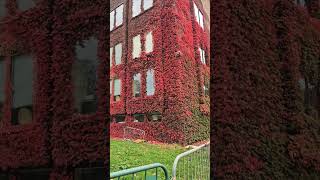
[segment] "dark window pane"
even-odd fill
[[[13,74],[12,73],[13,85],[13,123],[16,124],[26,124],[31,122],[32,120],[32,110],[33,82],[33,65],[32,56],[22,55],[21,56],[17,56],[13,58],[13,64],[12,62],[13,70],[12,68]]]
[[[18,9],[24,11],[29,9],[35,6],[35,4],[34,0],[17,0]]]
[[[106,176],[106,169],[104,168],[89,168],[87,169],[76,169],[75,176],[75,180],[102,180],[107,179]]]
[[[92,38],[83,42],[81,46],[79,43],[76,47],[76,60],[73,66],[73,77],[75,89],[75,105],[77,112],[81,113],[86,114],[92,113],[96,111],[96,91],[97,73],[98,57],[97,53],[98,47],[98,43],[97,39]]]
[[[161,113],[157,112],[151,112],[153,113],[149,113],[148,116],[148,120],[151,121],[161,121],[162,120],[162,116]]]
[[[132,117],[134,117],[134,122],[144,122],[144,114],[136,114]]]
[[[6,14],[6,0],[0,0],[0,17],[4,17]]]
[[[114,118],[116,123],[124,123],[125,121],[125,115],[115,115]]]

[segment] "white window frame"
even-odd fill
[[[138,97],[141,97],[141,88],[142,86],[141,73],[135,73],[133,76],[133,97],[137,97],[136,96],[135,96],[137,91],[135,89],[135,81],[138,81],[139,83],[140,88],[139,91],[139,96]]]
[[[132,0],[132,7],[131,5],[132,13],[132,18],[133,18],[141,14],[145,11],[152,8],[154,5],[154,0]]]
[[[112,31],[115,27],[115,11],[111,11],[110,14],[110,31]]]
[[[198,47],[200,48],[197,50],[199,50],[200,60],[203,64],[206,64],[206,59],[205,52],[202,48]]]
[[[115,27],[118,27],[122,25],[123,24],[124,14],[124,5],[122,4],[116,8],[115,11],[116,12],[115,15]]]
[[[132,38],[132,57],[133,59],[138,58],[141,56],[142,49],[141,36],[140,34],[137,35]],[[135,44],[136,43],[138,44]]]
[[[110,47],[109,54],[110,52],[110,67],[112,67],[113,63],[113,47]]]
[[[112,31],[123,24],[124,16],[124,4],[121,4],[112,11],[110,13],[110,31]],[[120,14],[119,12],[120,10]],[[120,17],[122,18],[119,18]]]
[[[123,52],[122,47],[123,49],[122,43],[118,43],[114,48],[115,54],[115,65],[118,65],[122,63],[122,56]]]
[[[145,50],[146,54],[153,52],[154,45],[153,36],[153,32],[151,31],[147,33],[145,37]]]
[[[156,90],[155,83],[155,73],[154,69],[148,69],[147,73],[146,74],[146,95],[148,96],[152,96],[154,95]],[[152,86],[152,88],[151,89],[147,88],[149,87]]]
[[[116,96],[120,96],[120,100],[121,98],[121,94],[122,86],[121,88],[122,84],[121,79],[120,78],[117,78],[113,79],[113,96],[115,97]],[[119,87],[117,88],[116,84],[117,86],[116,82],[120,83],[119,84]],[[119,92],[115,90],[119,89]]]
[[[204,18],[203,14],[194,2],[193,1],[194,9],[195,18],[198,23],[203,30],[204,28]]]
[[[113,92],[113,80],[112,79],[108,80],[110,81],[110,96],[112,96]],[[111,97],[110,99],[112,99]]]

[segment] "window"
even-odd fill
[[[199,24],[201,28],[204,28],[204,20],[202,12],[201,12],[195,3],[192,4],[194,4],[194,8],[195,18],[196,20]]]
[[[141,95],[141,75],[142,74],[138,73],[134,75],[133,78],[133,96],[136,97],[140,97]]]
[[[151,112],[153,113],[149,113],[148,116],[148,120],[151,121],[161,121],[162,120],[162,116],[161,113],[157,112]]]
[[[207,84],[206,83],[203,87],[205,96],[209,96],[210,92],[209,91],[209,85]]]
[[[123,115],[115,115],[114,118],[116,123],[124,123],[125,121],[125,117],[127,116]]]
[[[114,28],[115,18],[115,11],[111,11],[113,12],[110,12],[110,30],[111,32]]]
[[[114,90],[114,95],[113,93],[114,97],[114,101],[119,101],[121,100],[120,96],[121,98],[121,80],[119,79],[114,79],[114,88],[113,86]]]
[[[133,40],[133,51],[132,53],[133,59],[136,58],[140,57],[141,51],[141,40],[140,35],[138,35],[134,37]]]
[[[116,9],[116,19],[115,26],[117,27],[121,25],[122,25],[123,21],[123,9],[124,5],[123,4],[121,5],[117,8]]]
[[[153,6],[153,0],[133,0],[132,3],[132,17],[136,17],[138,15],[143,11],[145,11],[149,9]]]
[[[74,179],[77,180],[97,180],[102,179],[100,180],[106,179],[106,175],[107,170],[105,168],[101,167],[98,167],[94,168],[79,168],[75,170],[75,175]]]
[[[155,70],[151,69],[147,71],[146,83],[147,91],[147,96],[149,96],[154,95],[155,91],[154,75],[154,71]]]
[[[3,58],[0,58],[0,123],[2,119],[2,110],[5,98],[5,62]]]
[[[295,3],[302,6],[306,6],[307,2],[306,0],[294,0]]]
[[[117,65],[121,64],[122,54],[122,44],[120,43],[116,45],[115,48],[115,64]]]
[[[13,57],[12,68],[13,98],[12,109],[13,107],[12,118],[12,124],[27,124],[32,122],[33,99],[33,60],[31,56],[25,55],[22,55]]]
[[[110,95],[112,95],[112,84],[113,82],[110,78]]]
[[[205,51],[201,48],[199,48],[200,59],[203,64],[206,64]]]
[[[153,50],[153,39],[152,32],[148,32],[150,33],[147,33],[146,38],[145,44],[146,42],[145,48],[145,52],[148,53],[152,52]]]
[[[4,17],[6,14],[6,1],[4,0],[0,0],[0,17]]]
[[[34,0],[17,0],[18,9],[19,9],[23,11],[27,10],[35,6],[35,4]]]
[[[114,10],[110,12],[110,31],[111,31],[115,28],[123,24],[123,14],[124,6],[123,4],[119,6]]]
[[[150,9],[153,5],[153,0],[144,0],[144,2],[143,6],[144,10],[146,10]]]
[[[133,49],[132,53],[133,59],[140,57],[141,55],[142,50],[141,37],[142,36],[138,35],[134,37],[133,38]],[[154,47],[153,42],[153,35],[151,31],[147,33],[145,37],[145,53],[147,54],[152,52]]]
[[[135,114],[134,116],[133,114],[134,122],[144,122],[144,114]]]
[[[300,89],[302,91],[303,95],[304,105],[304,109],[305,113],[315,118],[319,118],[320,114],[319,115],[320,111],[319,106],[320,88],[319,83],[315,82],[309,82],[311,81],[305,78],[301,78],[298,83],[299,83]]]
[[[87,114],[94,113],[96,110],[97,101],[96,92],[97,73],[98,59],[98,40],[92,37],[88,40],[84,41],[82,47],[79,43],[76,47],[76,58],[73,67],[72,71],[74,87],[74,91],[75,107],[76,112],[83,114]]]
[[[113,47],[111,47],[109,51],[110,55],[110,67],[112,67],[113,61]]]

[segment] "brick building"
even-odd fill
[[[212,66],[213,87],[210,95],[212,108],[211,135],[213,139],[211,143],[211,160],[215,179],[319,179],[320,161],[320,115],[320,70],[319,66],[320,58],[320,41],[319,0],[261,0],[257,1],[245,0],[237,1],[216,1],[211,7],[211,31],[212,39],[211,43],[214,54]]]
[[[94,1],[42,0],[38,1],[28,0],[1,0],[0,5],[1,50],[0,65],[0,99],[1,105],[0,134],[0,180],[14,180],[77,179],[81,180],[90,179],[105,179],[106,175],[105,165],[107,161],[106,131],[107,127],[106,119],[108,109],[106,109],[108,85],[107,61],[108,53],[107,49],[109,41],[106,35],[109,23],[105,12],[108,8],[108,4],[101,0]]]
[[[204,8],[203,1],[208,5],[210,1],[189,0],[112,0],[110,8],[110,93],[110,112],[112,117],[111,128],[111,137],[130,138],[136,134],[140,138],[141,134],[131,130],[132,127],[144,132],[143,138],[156,141],[188,143],[209,138],[209,88],[210,58],[209,34],[210,26],[209,7]]]

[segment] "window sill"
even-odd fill
[[[111,30],[110,31],[111,34],[112,32],[118,30],[116,29],[120,29],[123,25],[123,22],[121,25],[115,27]]]

